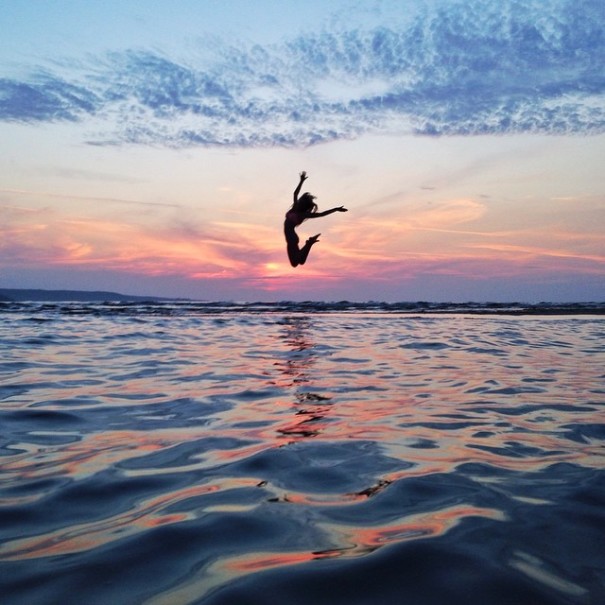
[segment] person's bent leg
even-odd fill
[[[308,238],[304,246],[300,249],[299,264],[304,265],[306,261],[309,254],[311,248],[318,240],[320,234],[316,234],[315,236]]]

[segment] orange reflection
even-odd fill
[[[230,572],[239,575],[284,566],[303,563],[315,559],[314,554],[309,552],[300,552],[296,553],[275,553],[260,555],[252,555],[245,557],[240,557],[230,562],[224,564],[224,568]]]

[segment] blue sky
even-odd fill
[[[408,300],[605,300],[604,200],[605,102],[605,5],[599,0],[336,2],[55,2],[27,2],[1,2],[4,37],[0,45],[0,211],[3,215],[0,274],[4,287],[101,287],[138,293],[236,299],[329,298]],[[310,173],[308,184],[322,208],[344,203],[351,211],[299,230],[324,233],[305,268],[293,270],[286,264],[280,224],[302,169]]]

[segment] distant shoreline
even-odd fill
[[[188,300],[186,299],[177,299],[153,296],[145,296],[129,295],[108,291],[55,290],[39,289],[12,289],[0,288],[0,302],[137,302],[146,301],[155,302],[181,300]]]

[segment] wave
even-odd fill
[[[359,313],[374,314],[379,313],[425,315],[453,314],[492,315],[605,315],[605,302],[541,303],[449,302],[389,302],[316,301],[244,302],[222,301],[213,302],[199,301],[138,301],[72,302],[0,301],[0,313],[5,313],[31,311],[33,316],[30,320],[43,322],[44,318],[37,317],[44,314],[79,315],[164,315],[168,316],[215,315],[235,313],[270,314],[295,313]]]

